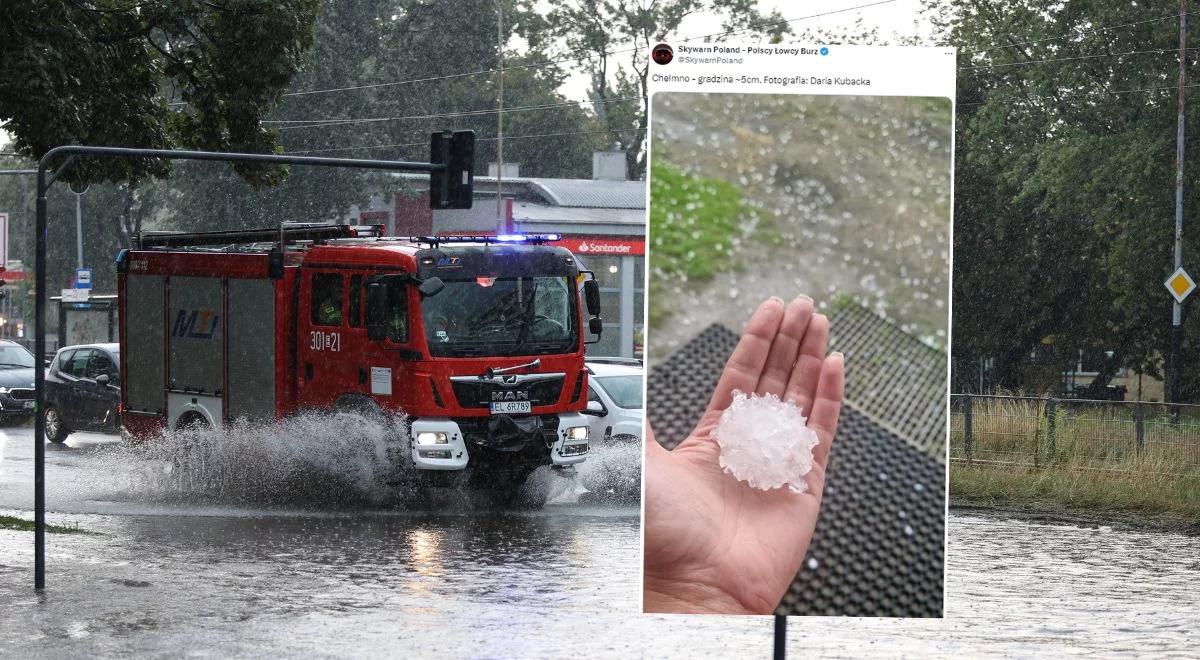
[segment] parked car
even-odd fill
[[[590,417],[589,425],[592,444],[624,443],[641,443],[643,431],[643,368],[635,361],[588,361],[589,379],[588,405],[584,413]]]
[[[0,421],[7,423],[32,418],[35,404],[34,373],[35,359],[32,353],[16,342],[0,339]]]
[[[46,374],[46,392],[45,431],[47,439],[56,443],[62,443],[70,433],[77,431],[94,431],[108,433],[120,433],[119,403],[120,399],[119,380],[119,344],[107,343],[64,347],[57,352]]]

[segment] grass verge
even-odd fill
[[[0,529],[16,530],[21,531],[34,531],[34,521],[21,518],[14,516],[0,515]],[[89,533],[76,526],[66,526],[47,524],[45,530],[51,533],[74,534]]]
[[[952,505],[977,504],[1018,507],[1034,504],[1044,507],[1083,510],[1089,512],[1131,514],[1168,518],[1186,526],[1200,526],[1200,473],[1193,472],[1180,475],[1170,475],[1148,470],[1104,470],[1082,465],[1056,465],[1050,469],[986,465],[971,465],[955,462],[950,469],[950,496]]]

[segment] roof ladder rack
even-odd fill
[[[189,247],[274,242],[284,243],[309,240],[316,241],[345,238],[382,237],[384,232],[383,225],[349,225],[330,223],[296,223],[284,222],[278,228],[203,232],[166,232],[162,231],[140,232],[138,236],[139,249],[152,248]]]

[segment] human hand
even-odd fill
[[[758,306],[721,376],[707,410],[695,429],[673,452],[654,442],[652,429],[647,430],[645,462],[644,571],[644,611],[652,612],[772,613],[800,568],[816,525],[825,479],[825,470],[842,403],[844,383],[844,360],[840,352],[825,357],[829,333],[829,319],[815,312],[810,298],[800,297],[786,305],[775,297]],[[712,435],[724,410],[731,404],[733,390],[773,394],[800,407],[821,442],[813,449],[814,465],[805,477],[807,492],[799,495],[786,488],[760,491],[724,472],[719,463],[720,447]]]

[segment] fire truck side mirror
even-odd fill
[[[446,165],[444,170],[430,172],[429,196],[431,209],[471,209],[473,200],[473,179],[474,131],[443,131],[431,134],[431,153],[430,162],[435,165]]]
[[[439,278],[435,276],[423,280],[418,287],[419,292],[423,298],[434,296],[441,292],[445,287],[444,282]]]
[[[367,330],[368,339],[375,341],[382,341],[386,336],[386,293],[384,285],[378,282],[371,282],[366,287],[365,323]]]
[[[268,253],[268,278],[273,279],[282,279],[284,274],[284,263],[282,251],[277,248],[272,248]]]
[[[601,311],[600,300],[600,293],[598,283],[594,279],[585,281],[583,285],[585,301],[589,315],[594,317],[599,315]]]
[[[597,337],[602,336],[603,324],[602,319],[598,316],[594,316],[589,321],[589,332]]]

